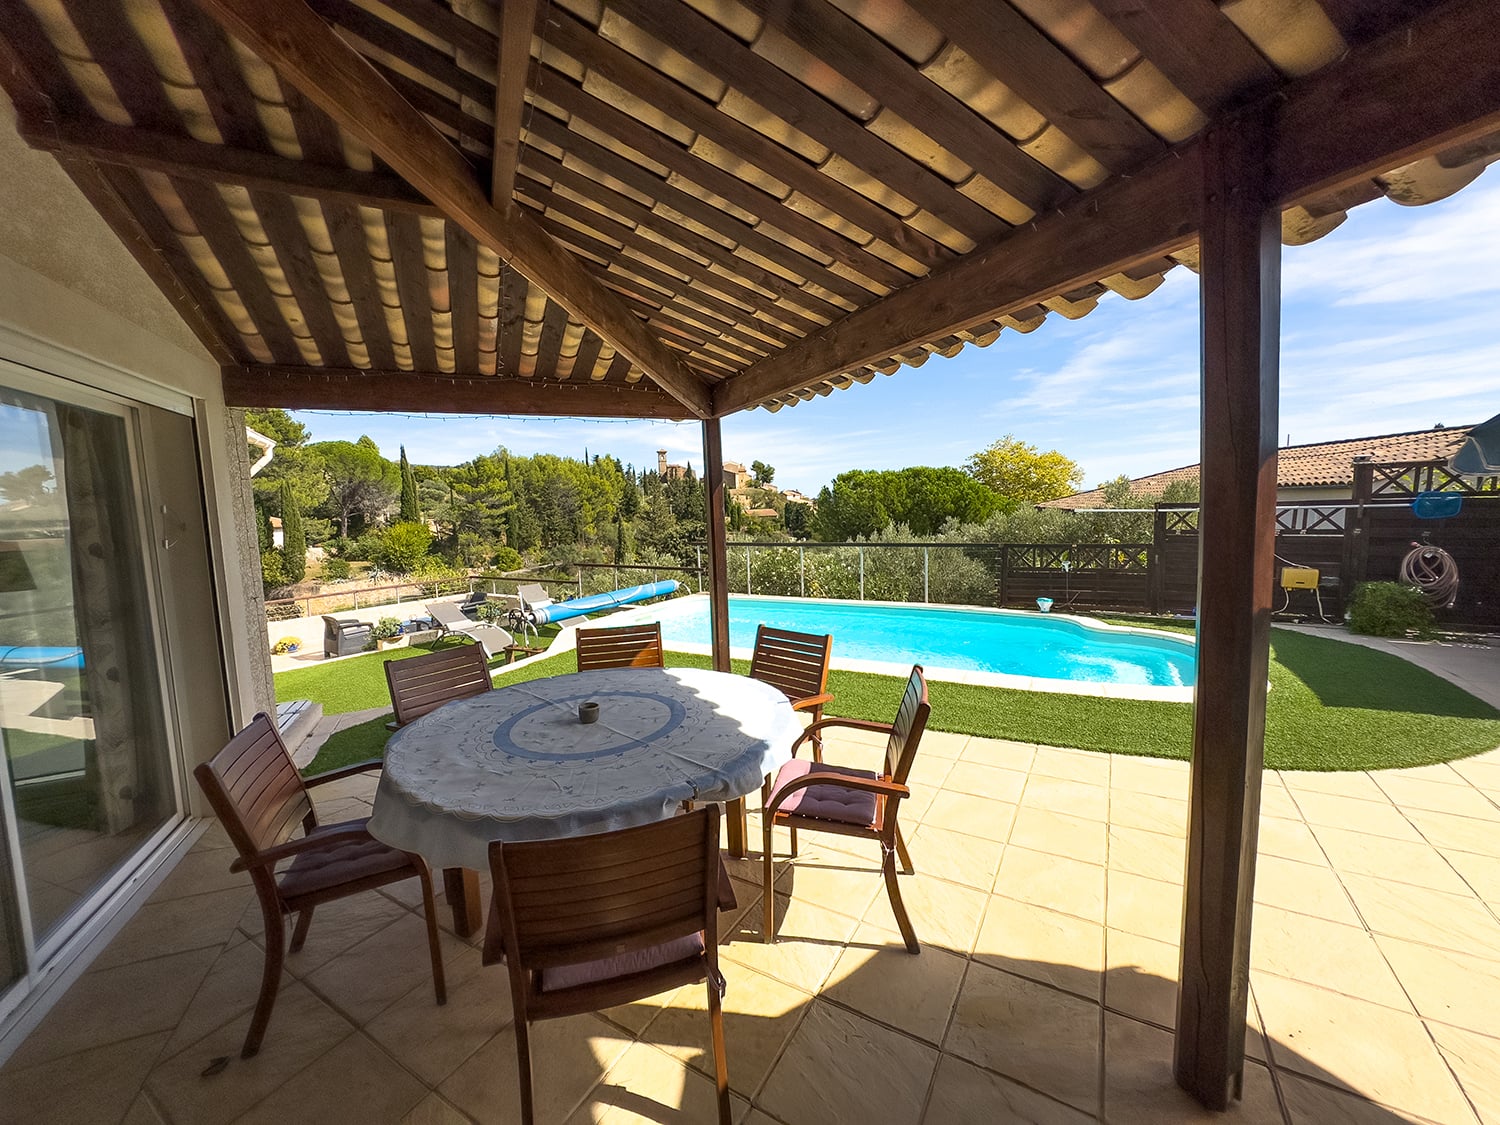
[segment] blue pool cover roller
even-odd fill
[[[535,625],[554,623],[590,613],[673,594],[679,589],[679,582],[675,580],[664,580],[656,582],[644,584],[543,606],[529,612],[531,619]]]

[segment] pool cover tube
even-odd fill
[[[82,649],[77,647],[51,646],[0,646],[0,667],[13,667],[22,666],[34,668],[45,667],[69,669],[80,669],[84,666]]]
[[[657,582],[645,584],[537,607],[528,611],[531,622],[536,625],[554,623],[594,612],[676,593],[680,584],[675,580],[663,580]]]

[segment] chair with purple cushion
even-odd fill
[[[793,759],[784,766],[763,793],[764,941],[771,942],[774,928],[774,899],[773,830],[778,824],[792,829],[793,857],[798,828],[878,840],[882,848],[882,870],[895,917],[909,953],[921,951],[900,895],[896,862],[898,854],[904,874],[914,870],[896,820],[901,798],[910,794],[906,782],[930,712],[926,681],[920,664],[913,668],[894,722],[889,724],[847,719],[830,719],[812,723],[793,746]],[[797,749],[824,729],[836,726],[889,734],[883,767],[880,773],[796,758]]]
[[[686,984],[706,981],[720,1125],[731,1122],[721,1004],[725,984],[718,967],[717,911],[720,881],[719,808],[711,805],[685,815],[634,828],[588,836],[520,843],[492,842],[488,850],[494,888],[483,953],[485,965],[505,962],[509,970],[520,1081],[521,1122],[532,1125],[534,1114],[528,1022],[583,1013],[631,1002]]]

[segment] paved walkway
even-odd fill
[[[869,847],[805,834],[801,859],[778,864],[776,944],[761,943],[757,861],[734,864],[741,909],[722,918],[730,1079],[741,1121],[756,1125],[991,1125],[998,1122],[1444,1122],[1500,1121],[1500,751],[1453,764],[1379,773],[1267,775],[1256,898],[1245,1098],[1225,1119],[1204,1114],[1173,1085],[1170,1072],[1187,794],[1186,765],[932,733],[924,741],[904,818],[918,874],[901,880],[924,952],[905,954]],[[232,853],[212,828],[0,1073],[0,1115],[45,1122],[514,1122],[514,1042],[504,969],[480,967],[476,943],[444,938],[451,999],[434,1006],[413,884],[320,908],[305,950],[294,956],[264,1050],[248,1063],[237,1058],[261,968],[261,920],[244,877],[228,873]],[[614,1010],[542,1024],[532,1033],[543,1122],[710,1121],[703,990],[693,987]],[[331,785],[320,807],[325,820],[369,814],[372,778]],[[830,743],[831,759],[869,766],[881,751],[864,738]],[[201,1075],[221,1055],[234,1060],[214,1078]]]

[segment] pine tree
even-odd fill
[[[283,546],[284,572],[288,583],[295,584],[304,578],[306,570],[306,539],[301,515],[292,492],[290,482],[284,479],[281,486],[280,495],[283,529]]]
[[[401,486],[399,516],[400,522],[421,522],[421,516],[416,479],[402,444],[400,451],[400,478]]]

